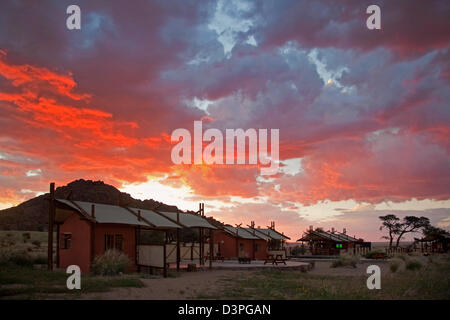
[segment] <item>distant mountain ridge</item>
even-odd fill
[[[65,186],[57,187],[55,191],[56,198],[65,198],[70,197],[71,200],[83,201],[117,205],[123,205],[146,209],[157,209],[163,211],[176,211],[179,209],[175,206],[167,205],[161,202],[151,199],[143,200],[135,199],[128,194],[120,191],[112,185],[105,184],[103,181],[96,181],[80,179],[71,182]],[[26,201],[14,207],[0,210],[0,230],[35,230],[44,231],[48,229],[48,223],[49,201],[48,203],[49,192]]]

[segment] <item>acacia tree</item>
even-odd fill
[[[398,247],[401,239],[403,235],[407,233],[416,232],[423,228],[425,228],[430,225],[430,220],[426,217],[405,216],[397,232],[398,234],[397,240],[396,243],[396,247]]]
[[[431,225],[428,225],[423,228],[422,232],[424,236],[435,236],[437,237],[450,235],[448,234],[450,233],[445,230]]]
[[[400,221],[400,219],[396,216],[392,214],[389,214],[385,216],[379,216],[379,218],[382,222],[382,226],[380,228],[381,231],[385,227],[388,231],[389,236],[383,236],[382,238],[390,240],[389,241],[389,248],[391,248],[393,243],[394,237],[399,231],[401,226]]]

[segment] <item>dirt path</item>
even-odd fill
[[[91,293],[82,295],[81,299],[95,299],[118,300],[124,300],[131,299],[138,300],[167,299],[195,299],[204,294],[213,292],[217,292],[217,289],[224,285],[223,281],[231,277],[236,277],[243,272],[248,273],[253,271],[239,271],[216,270],[212,271],[206,271],[187,273],[189,272],[182,272],[180,277],[172,278],[141,279],[146,286],[142,288],[117,288],[105,293]]]
[[[123,300],[131,299],[140,300],[165,299],[200,299],[206,295],[213,295],[226,285],[227,279],[234,279],[243,276],[248,276],[257,271],[242,270],[213,270],[215,271],[182,272],[180,276],[175,278],[165,278],[141,279],[146,286],[142,288],[117,288],[105,293],[90,293],[81,295],[81,299],[92,299]],[[380,266],[382,273],[388,271],[388,264],[384,262],[370,263],[372,262],[365,262],[358,264],[356,268],[347,267],[331,268],[331,261],[316,261],[314,269],[308,272],[308,274],[315,275],[351,276],[359,276],[366,275],[367,265],[376,264]]]

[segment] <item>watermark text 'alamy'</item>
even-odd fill
[[[194,140],[192,145],[191,133],[186,129],[177,129],[172,132],[171,139],[172,142],[179,142],[172,148],[171,157],[174,164],[214,164],[219,165],[224,164],[224,149],[225,151],[225,164],[229,165],[234,164],[244,165],[242,164],[260,165],[261,175],[272,175],[278,173],[279,163],[279,129],[270,129],[270,157],[268,154],[268,129],[248,129],[245,131],[242,129],[225,129],[225,140],[226,144],[224,147],[224,137],[220,129],[210,128],[203,132],[202,121],[194,121]],[[246,157],[246,142],[248,139],[248,163]],[[211,142],[203,148],[203,142]],[[193,163],[192,160],[192,147],[193,149]]]

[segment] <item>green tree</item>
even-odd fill
[[[425,228],[430,225],[430,220],[426,217],[405,216],[397,231],[398,236],[397,239],[396,243],[396,247],[398,247],[401,239],[406,233],[416,232],[423,228]]]
[[[439,237],[449,235],[449,231],[448,233],[446,230],[430,225],[428,225],[423,228],[422,232],[424,236],[432,236]]]
[[[389,241],[389,248],[391,248],[393,243],[394,237],[399,231],[401,226],[400,219],[396,216],[392,214],[388,214],[390,215],[383,216],[379,216],[379,218],[382,222],[382,227],[381,225],[380,230],[387,229],[388,231],[389,236],[383,236],[382,238],[390,240]]]

